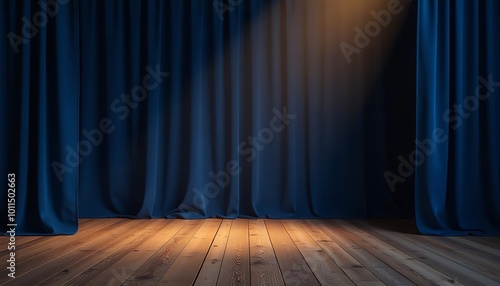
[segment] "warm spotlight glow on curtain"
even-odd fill
[[[107,1],[76,1],[53,18],[29,44],[22,44],[23,53],[15,54],[6,38],[2,40],[1,60],[10,59],[3,75],[12,67],[21,80],[14,81],[16,89],[7,89],[10,97],[23,91],[23,113],[14,114],[8,104],[2,106],[2,113],[18,120],[31,120],[29,126],[23,123],[11,130],[22,130],[9,147],[9,162],[29,156],[17,166],[2,162],[2,171],[10,169],[19,173],[21,182],[30,182],[31,192],[19,206],[26,214],[32,205],[48,207],[40,216],[47,221],[54,219],[48,214],[63,206],[74,206],[72,197],[66,194],[78,195],[78,214],[82,217],[269,217],[276,218],[299,217],[400,217],[409,211],[394,198],[405,191],[392,191],[382,174],[391,167],[391,152],[399,152],[400,138],[391,138],[396,124],[412,118],[409,113],[395,120],[388,120],[402,106],[393,104],[395,97],[412,100],[412,92],[395,93],[391,90],[406,90],[405,79],[413,76],[399,73],[397,82],[388,76],[413,64],[390,61],[399,52],[392,46],[411,7],[411,1],[314,0],[267,1],[261,0],[221,1]],[[32,75],[50,72],[56,83],[70,75],[78,80],[79,89],[64,92],[64,98],[78,103],[78,109],[68,103],[53,106],[33,99],[33,92],[46,89],[53,81],[38,82]],[[2,19],[1,29],[19,31],[17,24],[24,15],[29,18],[34,11],[22,11],[12,7],[10,20]],[[54,41],[57,48],[65,47],[74,53],[73,62],[59,59],[59,54],[45,54],[46,41]],[[77,28],[78,44],[74,47],[70,35],[59,36],[62,22]],[[45,118],[62,125],[51,130],[37,124]],[[79,131],[79,138],[60,139],[63,132]],[[414,136],[414,127],[398,130],[402,136]],[[29,161],[29,167],[44,170],[35,176],[33,172],[23,173]],[[35,149],[39,139],[52,142],[41,149]],[[27,62],[48,61],[39,69]],[[69,228],[62,227],[47,233],[65,233]],[[63,69],[49,65],[56,60]],[[0,80],[2,91],[9,84]],[[405,48],[410,51],[414,48],[410,41]],[[31,113],[35,110],[45,110],[43,114]],[[398,147],[389,151],[389,143]],[[28,187],[24,185],[20,189],[27,193]],[[55,214],[55,221],[64,220]]]

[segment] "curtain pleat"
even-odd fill
[[[419,229],[423,234],[450,235],[471,235],[500,234],[500,189],[498,183],[500,178],[498,144],[500,123],[496,116],[500,101],[495,94],[500,88],[500,75],[498,71],[500,57],[492,50],[498,50],[500,43],[500,35],[497,28],[499,23],[498,16],[500,5],[495,1],[456,1],[447,2],[427,1],[419,1],[417,63],[417,137],[422,140],[433,138],[433,132],[441,132],[441,140],[435,140],[424,164],[416,169],[416,216]]]
[[[2,204],[2,229],[11,230],[11,224],[15,225],[16,234],[71,234],[76,232],[78,223],[77,201],[78,177],[78,160],[67,155],[68,149],[77,147],[79,137],[78,126],[79,81],[78,64],[79,41],[78,10],[77,3],[68,3],[48,5],[46,1],[35,2],[27,1],[1,1],[2,17],[0,31],[4,36],[0,46],[1,78],[0,87],[2,91],[0,109],[2,125],[1,133],[2,159],[0,163],[0,171],[7,188],[7,174],[15,174],[15,193],[3,187],[5,200]],[[15,199],[15,221],[7,220],[7,211],[10,215],[12,206],[7,204],[7,198]]]
[[[58,11],[16,54],[7,37],[0,39],[0,75],[2,134],[1,177],[13,171],[17,177],[17,216],[20,234],[63,234],[76,232],[78,218],[115,217],[146,218],[264,217],[273,218],[397,218],[413,216],[413,192],[412,175],[394,189],[384,174],[397,168],[399,154],[405,153],[414,140],[414,75],[401,72],[414,69],[413,53],[417,47],[412,41],[416,25],[412,22],[400,32],[399,25],[412,10],[410,3],[401,2],[401,13],[392,14],[390,25],[377,24],[377,17],[388,11],[387,1],[330,0],[138,1],[58,0]],[[36,2],[0,0],[0,33],[23,33],[23,17],[30,19],[42,8]],[[342,44],[347,44],[356,51],[347,55]],[[370,25],[379,25],[380,32],[369,31]]]

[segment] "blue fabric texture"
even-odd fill
[[[81,217],[175,217],[192,218],[215,217],[260,217],[281,218],[304,217],[398,217],[399,211],[382,175],[387,165],[385,138],[371,130],[385,130],[383,94],[373,94],[376,70],[384,62],[380,59],[371,67],[365,67],[372,54],[382,55],[379,42],[349,63],[340,51],[339,44],[344,39],[352,41],[352,28],[341,21],[328,18],[328,11],[336,6],[326,1],[244,1],[228,10],[217,11],[212,1],[132,1],[124,3],[115,1],[81,1],[80,5],[81,111],[81,130],[96,129],[104,117],[111,121],[113,131],[104,135],[102,141],[80,164],[79,209]],[[339,22],[343,27],[334,31],[327,28]],[[371,96],[379,96],[379,101],[367,104]]]
[[[36,1],[0,1],[0,32],[2,36],[0,42],[0,123],[1,154],[0,169],[2,176],[2,230],[7,226],[7,174],[15,174],[15,220],[17,234],[70,234],[76,232],[78,223],[77,204],[78,176],[77,169],[67,173],[63,181],[59,181],[51,166],[53,161],[64,162],[66,155],[65,146],[73,146],[78,143],[79,133],[79,67],[78,6],[76,1],[58,5],[57,18],[49,16],[44,10],[53,15],[55,8]]]
[[[0,0],[0,39],[0,101],[1,177],[16,174],[16,221],[18,234],[70,234],[77,231],[78,218],[124,217],[145,218],[265,217],[270,218],[407,218],[415,214],[421,233],[443,235],[500,233],[500,172],[498,100],[496,93],[500,92],[498,16],[500,4],[494,1],[418,1],[418,16],[415,3],[390,1],[381,6],[361,0],[317,1],[295,0],[175,1],[66,0],[20,1]],[[7,203],[2,203],[2,231],[7,224]]]
[[[416,168],[416,213],[417,223],[421,233],[441,235],[492,234],[500,234],[500,118],[498,114],[500,107],[500,57],[498,53],[500,46],[499,16],[500,6],[499,1],[439,1],[421,0],[419,4],[418,16],[417,109],[417,136],[423,143],[421,148],[425,162]]]

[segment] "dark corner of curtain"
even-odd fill
[[[14,230],[17,235],[40,235],[73,234],[78,230],[77,202],[78,158],[74,151],[79,148],[78,121],[78,1],[60,1],[1,1],[0,33],[7,36],[0,39],[0,57],[2,64],[0,68],[1,112],[2,127],[0,135],[2,159],[0,163],[2,180],[10,183],[2,204],[2,209],[7,206],[2,214],[2,232],[7,235]]]

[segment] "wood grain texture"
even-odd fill
[[[485,285],[491,285],[500,284],[500,281],[496,280],[495,272],[490,272],[470,262],[472,256],[467,258],[454,255],[454,251],[443,245],[437,247],[431,243],[427,243],[410,235],[402,235],[396,232],[388,233],[381,231],[366,223],[352,224],[351,228],[361,231],[361,229],[369,231],[374,237],[384,241],[394,247],[403,250],[407,255],[411,255],[421,262],[435,269],[440,269],[441,273],[453,278],[449,281],[456,284],[461,283],[461,284],[470,285],[478,282]],[[439,249],[439,254],[434,250]]]
[[[266,224],[271,241],[276,254],[277,259],[286,285],[321,285],[308,264],[301,254],[296,245],[287,232],[279,220],[266,220]]]
[[[205,258],[218,230],[221,223],[221,219],[207,219],[191,239],[171,266],[160,279],[157,285],[192,285],[196,279],[198,272],[202,265]]]
[[[198,286],[231,285],[463,285],[500,285],[500,254],[498,237],[435,237],[418,235],[413,222],[397,220],[341,220],[201,219],[197,220],[163,219],[138,220],[122,219],[84,219],[78,233],[72,236],[32,237],[19,237],[19,246],[16,250],[16,280],[7,277],[5,268],[1,269],[0,285],[194,285]],[[6,260],[10,253],[2,249],[0,259]],[[0,237],[0,243],[6,245],[8,238]]]
[[[99,235],[85,243],[78,245],[73,251],[55,251],[45,256],[46,260],[31,263],[25,267],[19,268],[20,273],[12,285],[33,285],[42,283],[37,277],[45,276],[46,277],[50,277],[58,274],[60,270],[59,265],[71,266],[88,257],[91,256],[104,246],[108,246],[110,242],[115,242],[119,241],[120,235],[129,231],[130,227],[139,226],[138,221],[121,221],[120,224],[116,224],[112,231],[106,232],[102,235]],[[58,261],[58,264],[50,263],[53,261]],[[49,257],[53,260],[47,261]],[[25,275],[26,271],[30,275]]]
[[[217,233],[216,237],[213,242],[211,246],[208,254],[204,262],[202,267],[199,272],[198,276],[194,285],[197,286],[212,286],[217,285],[217,283],[225,252],[230,230],[232,225],[232,220],[224,220],[221,224]]]
[[[58,252],[62,248],[73,245],[79,245],[97,237],[96,233],[98,233],[109,228],[115,224],[124,223],[120,220],[113,219],[104,221],[100,224],[95,224],[91,225],[83,231],[71,236],[54,236],[44,237],[40,240],[35,240],[16,247],[17,252],[16,257],[21,262],[17,265],[28,263],[31,261],[35,261],[35,263],[40,263],[39,258],[43,258],[45,253]],[[6,249],[0,257],[3,259],[7,254]],[[0,273],[2,277],[6,270],[2,269]],[[66,237],[62,241],[61,237]]]
[[[248,225],[248,220],[244,219],[240,219],[233,221],[228,239],[225,253],[221,268],[217,285],[225,286],[230,285],[250,285],[250,275],[249,252]]]
[[[385,260],[383,261],[392,265],[398,265],[398,269],[401,266],[402,271],[407,274],[414,273],[418,273],[414,279],[424,279],[427,284],[442,285],[450,281],[454,281],[452,278],[419,261],[413,257],[387,243],[383,240],[376,238],[372,234],[356,228],[344,221],[336,221],[335,223],[350,231],[352,233],[357,236],[367,244],[364,245],[369,245],[370,249],[376,250],[376,251],[384,254],[379,256]]]
[[[146,238],[141,243],[122,249],[129,252],[109,266],[114,271],[107,271],[103,272],[91,280],[91,285],[104,285],[110,281],[116,282],[121,285],[124,282],[129,279],[132,274],[139,268],[146,263],[150,257],[170,239],[175,232],[176,229],[172,230],[167,220],[161,220],[160,224],[156,226],[156,229],[146,233]]]
[[[304,231],[310,235],[315,241],[329,256],[356,285],[385,285],[381,280],[374,275],[365,267],[363,265],[362,261],[358,261],[345,250],[336,242],[329,237],[315,225],[309,221],[300,221],[299,224],[303,227]]]
[[[127,280],[127,285],[156,285],[157,282],[162,276],[176,260],[178,256],[203,222],[199,220],[197,221],[179,221],[183,223],[169,230],[176,234],[171,239],[165,239],[165,244],[159,247],[156,253],[154,254],[137,269]]]
[[[260,219],[258,220],[251,220],[249,223],[250,251],[251,275],[251,285],[258,285],[262,286],[267,285],[275,285],[277,286],[284,285],[284,283],[279,267],[267,230],[264,220]]]
[[[134,237],[133,240],[125,244],[119,243],[117,248],[113,249],[114,251],[110,253],[104,253],[108,254],[96,263],[86,270],[73,278],[64,285],[84,285],[91,282],[93,280],[103,274],[112,276],[108,282],[114,282],[115,276],[119,278],[125,275],[121,269],[117,269],[115,263],[121,260],[133,251],[137,247],[152,237],[153,234],[156,233],[160,225],[160,220],[153,220],[151,224],[147,224],[145,227],[139,229],[135,228],[130,230],[130,234],[139,231],[141,235]]]
[[[354,285],[342,270],[314,240],[295,220],[283,220],[282,223],[292,239],[316,277],[322,285]]]
[[[354,235],[348,230],[333,225],[327,221],[314,221],[315,224],[330,237],[333,241],[337,243],[347,252],[351,255],[365,267],[387,285],[414,285],[418,284],[411,281],[402,273],[397,270],[407,272],[407,268],[398,264],[397,261],[389,261],[389,264],[384,262],[385,254],[370,248],[372,247],[366,243],[360,238]],[[423,283],[419,285],[426,285],[427,281],[416,279]]]

